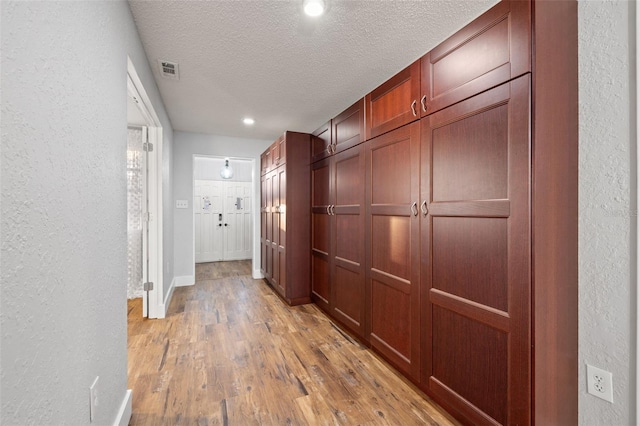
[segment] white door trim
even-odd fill
[[[127,57],[127,86],[128,94],[134,96],[141,113],[147,122],[149,142],[153,144],[153,151],[149,152],[149,188],[148,186],[150,219],[149,226],[149,275],[148,280],[154,283],[154,287],[149,293],[149,311],[146,315],[150,318],[165,318],[163,292],[164,294],[163,279],[163,225],[162,208],[163,204],[162,195],[162,162],[163,130],[159,119],[130,58]]]

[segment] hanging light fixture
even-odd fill
[[[229,158],[225,158],[225,164],[223,168],[221,169],[220,174],[223,179],[231,179],[233,176],[233,170],[231,166],[229,164]]]

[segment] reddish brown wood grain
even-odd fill
[[[365,96],[366,120],[366,140],[370,139],[418,119],[420,114],[419,106],[420,88],[420,59],[394,76]]]
[[[577,1],[535,1],[533,5],[534,32],[533,93],[533,220],[534,334],[533,339],[534,385],[534,410],[533,417],[535,424],[578,424],[578,217],[578,140]]]
[[[422,120],[422,197],[427,202],[428,214],[422,216],[422,289],[430,295],[423,294],[423,326],[431,340],[423,346],[424,356],[423,383],[428,383],[426,390],[477,424],[529,424],[531,369],[529,353],[531,288],[530,267],[530,159],[529,155],[530,79],[524,76],[433,114]],[[480,201],[508,203],[508,215],[492,218],[488,209],[478,210]],[[455,202],[456,208],[451,216],[451,210],[435,208],[442,203]]]
[[[433,49],[421,58],[421,115],[425,116],[531,71],[530,47],[531,43],[531,15],[529,2],[517,0],[513,1],[503,0]]]

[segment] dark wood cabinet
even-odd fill
[[[334,155],[331,159],[332,206],[330,208],[330,241],[331,245],[330,260],[332,305],[331,309],[332,315],[348,328],[352,332],[360,337],[365,335],[365,244],[364,236],[365,206],[364,182],[365,178],[365,164],[364,145],[358,145]]]
[[[311,170],[311,286],[312,300],[326,312],[330,312],[331,299],[330,272],[331,233],[330,228],[330,209],[332,204],[331,191],[331,160],[329,158],[312,163]]]
[[[328,152],[330,157],[313,163],[311,174],[311,197],[312,235],[311,239],[312,297],[315,303],[360,338],[364,337],[365,318],[364,297],[365,264],[364,231],[364,156],[363,145],[358,145],[363,138],[363,114],[362,99],[332,121],[338,125],[334,127],[333,136],[340,138],[331,142]],[[314,133],[321,134],[327,131],[322,128]]]
[[[420,75],[421,71],[420,60],[418,60],[394,76],[365,96],[366,118],[366,139],[372,138],[416,120],[420,117],[419,101],[420,97]]]
[[[286,132],[283,136],[274,142],[262,156],[276,158],[272,162],[272,169],[262,176],[261,197],[264,204],[264,221],[265,225],[264,236],[262,272],[267,280],[286,302],[292,305],[310,303],[310,263],[308,253],[310,246],[310,236],[311,232],[309,211],[310,199],[309,195],[311,135],[297,132]]]
[[[332,126],[332,146],[331,150],[334,155],[363,142],[365,137],[365,100],[362,98],[337,116],[331,120]]]
[[[369,327],[367,337],[371,345],[402,371],[416,381],[420,381],[420,338],[420,242],[418,207],[419,202],[420,150],[420,124],[415,122],[368,141],[366,145],[366,233],[365,237],[367,254],[366,271],[367,311]]]
[[[426,54],[421,60],[421,86],[420,108],[422,116],[432,113],[531,71],[531,4],[526,1],[516,0],[514,1],[502,1]]]
[[[328,157],[331,155],[332,137],[332,126],[331,119],[312,133],[311,152],[311,161],[314,162]]]
[[[578,420],[577,299],[577,4],[572,1],[502,1],[418,60],[364,97],[364,143],[356,135],[360,110],[357,103],[314,132],[311,177],[311,231],[312,299],[329,315],[362,340],[463,423],[483,425],[576,424]]]
[[[474,423],[527,424],[529,417],[531,374],[530,350],[531,236],[529,187],[530,179],[530,77],[526,75],[431,115],[422,120],[421,154],[422,158],[421,189],[421,240],[422,322],[423,334],[432,337],[423,341],[423,384],[429,392]]]

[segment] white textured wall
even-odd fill
[[[254,173],[256,177],[254,189],[254,199],[259,201],[259,186],[260,154],[274,141],[235,138],[222,136],[176,131],[174,135],[174,199],[189,200],[189,209],[174,209],[174,245],[175,273],[176,277],[190,277],[195,276],[193,222],[193,163],[194,155],[208,155],[226,157],[252,158],[255,160]],[[259,235],[260,227],[258,213],[260,209],[256,209],[256,216],[253,223],[254,235],[253,265],[254,275],[259,269]]]
[[[632,73],[634,64],[630,60],[630,53],[634,47],[634,3],[626,1],[579,1],[579,101],[580,105],[579,196],[579,401],[581,425],[635,425],[635,340],[632,336],[635,331],[635,245],[634,241],[636,200],[634,182],[637,169],[631,114],[635,114]],[[614,384],[614,405],[586,393],[586,362],[612,372]]]
[[[98,412],[94,424],[112,424],[123,401],[127,387],[126,252],[126,85],[127,53],[131,58],[165,128],[165,152],[171,152],[172,132],[126,2],[120,1],[66,2],[2,2],[1,11],[1,195],[1,276],[0,317],[1,337],[0,384],[1,400],[0,423],[4,425],[80,425],[89,423],[89,387],[95,377],[100,375]],[[165,175],[170,178],[170,156]],[[166,231],[172,236],[172,223]]]

